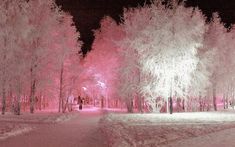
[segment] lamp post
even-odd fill
[[[97,80],[97,85],[102,89],[105,96],[105,107],[108,108],[108,104],[107,91],[104,90],[107,88],[104,82],[98,81]],[[103,97],[102,98],[103,100]]]

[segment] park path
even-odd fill
[[[57,124],[44,124],[40,125],[34,130],[25,134],[20,135],[18,136],[12,137],[0,142],[0,147],[106,147],[105,139],[104,139],[103,135],[98,128],[98,123],[100,118],[102,117],[103,113],[99,111],[82,111],[73,115],[77,115],[78,116],[69,121]]]

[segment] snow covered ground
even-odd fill
[[[71,114],[74,118],[67,121],[63,121],[63,123],[48,123],[48,121],[43,121],[46,122],[42,124],[43,120],[48,120],[48,114],[46,114],[45,119],[41,115],[40,125],[36,125],[36,128],[29,132],[2,140],[0,140],[0,147],[108,147],[106,143],[106,139],[101,131],[100,131],[98,123],[103,116],[103,112],[98,109],[86,109],[86,108],[79,112],[67,113],[66,116]],[[54,115],[58,114],[51,114],[50,120],[53,122],[58,119]],[[16,121],[15,117],[13,121]],[[24,116],[19,116],[22,117]]]
[[[39,126],[39,125],[46,124],[63,123],[61,122],[67,121],[76,116],[72,114],[74,113],[66,113],[62,114],[58,113],[42,112],[44,113],[38,113],[32,114],[28,113],[24,113],[21,115],[19,115],[19,116],[7,113],[6,115],[1,115],[0,118],[0,141],[12,136],[21,135],[19,134],[25,133],[31,131]]]
[[[82,111],[62,114],[56,113],[50,113],[46,112],[33,114],[25,113],[19,116],[8,114],[0,117],[0,147],[15,147],[19,146],[30,147],[52,146],[61,147],[88,147],[92,146],[103,147],[190,147],[222,147],[234,147],[235,129],[235,111],[213,112],[182,113],[166,114],[128,114],[121,111],[116,112],[113,110],[103,110],[96,108],[85,108]]]
[[[209,139],[217,138],[217,145],[223,139],[222,134],[232,135],[227,132],[231,129],[235,128],[235,112],[226,112],[208,112],[186,113],[174,113],[173,115],[167,114],[109,114],[104,117],[100,122],[101,130],[105,133],[108,140],[109,146],[116,147],[143,147],[162,146],[181,147],[185,146],[196,147],[201,146],[210,147],[213,143],[213,147],[216,146],[216,142],[212,143]],[[228,140],[225,143],[229,144]],[[195,143],[201,143],[200,145]]]

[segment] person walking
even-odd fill
[[[82,106],[83,102],[82,98],[79,96],[78,98],[79,110],[82,110]]]

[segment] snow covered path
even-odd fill
[[[103,147],[107,146],[104,141],[105,140],[103,137],[102,133],[99,131],[98,126],[98,122],[99,120],[102,116],[102,112],[96,111],[84,111],[76,114],[74,114],[78,116],[77,117],[69,121],[58,124],[43,124],[38,127],[34,130],[28,133],[21,135],[9,138],[0,142],[0,146],[3,147]]]

